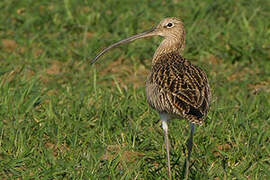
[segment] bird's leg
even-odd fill
[[[170,144],[168,136],[168,119],[169,119],[168,115],[164,114],[161,114],[162,125],[163,131],[164,129],[164,134],[165,146],[167,155],[167,159],[168,173],[169,179],[171,179],[171,175],[170,160]]]
[[[192,149],[193,143],[193,136],[195,128],[195,124],[191,123],[190,124],[191,130],[190,137],[189,137],[187,145],[188,149],[188,156],[186,162],[186,166],[185,179],[188,179],[189,173],[189,165],[190,157]]]

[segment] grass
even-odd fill
[[[131,44],[116,49],[106,55],[95,66],[90,66],[89,62],[99,51],[113,42],[153,27],[164,17],[177,16],[184,20],[187,32],[185,56],[195,64],[201,66],[208,74],[213,94],[213,99],[209,116],[204,125],[196,129],[194,140],[195,145],[192,154],[190,179],[270,179],[270,173],[270,60],[270,2],[266,0],[247,1],[243,0],[234,1],[188,0],[168,2],[159,0],[153,1],[87,1],[63,0],[65,1],[2,0],[0,4],[1,13],[0,21],[0,179],[167,179],[165,151],[163,141],[163,134],[158,114],[147,105],[144,90],[144,82],[151,67],[151,58],[161,39],[157,38],[137,41]],[[174,120],[169,124],[170,136],[172,147],[171,151],[172,171],[174,179],[183,179],[185,158],[187,154],[186,142],[189,134],[188,123],[183,120]]]

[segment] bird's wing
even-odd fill
[[[158,64],[153,67],[152,76],[152,83],[158,86],[160,90],[166,92],[168,97],[171,101],[171,105],[178,109],[182,114],[187,114],[189,113],[201,118],[203,116],[207,113],[209,106],[210,99],[210,95],[209,86],[206,74],[198,67],[193,65],[187,60],[183,59],[183,61],[176,61],[169,63],[165,62]]]

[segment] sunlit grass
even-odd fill
[[[0,179],[167,179],[167,173],[163,134],[158,114],[148,106],[144,91],[144,84],[151,67],[151,58],[161,38],[139,40],[131,44],[122,46],[109,53],[93,66],[88,63],[100,50],[118,40],[151,28],[164,17],[177,16],[183,19],[187,31],[185,56],[205,70],[209,76],[213,97],[210,113],[204,125],[196,129],[194,140],[194,147],[191,158],[191,179],[268,179],[270,175],[270,138],[270,29],[270,1],[265,0],[255,1],[212,1],[186,0],[167,3],[163,1],[77,1],[73,0],[57,1],[5,0],[0,2],[1,13],[0,21]],[[186,143],[189,133],[188,123],[183,120],[173,120],[169,125],[171,144],[172,175],[176,179],[183,179],[185,158],[187,154]]]

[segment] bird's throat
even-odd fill
[[[154,55],[152,62],[152,64],[154,64],[159,60],[162,55],[167,54],[173,52],[178,52],[180,54],[181,52],[184,48],[184,43],[180,41],[180,42],[173,39],[172,39],[167,38],[163,40],[155,52]]]

